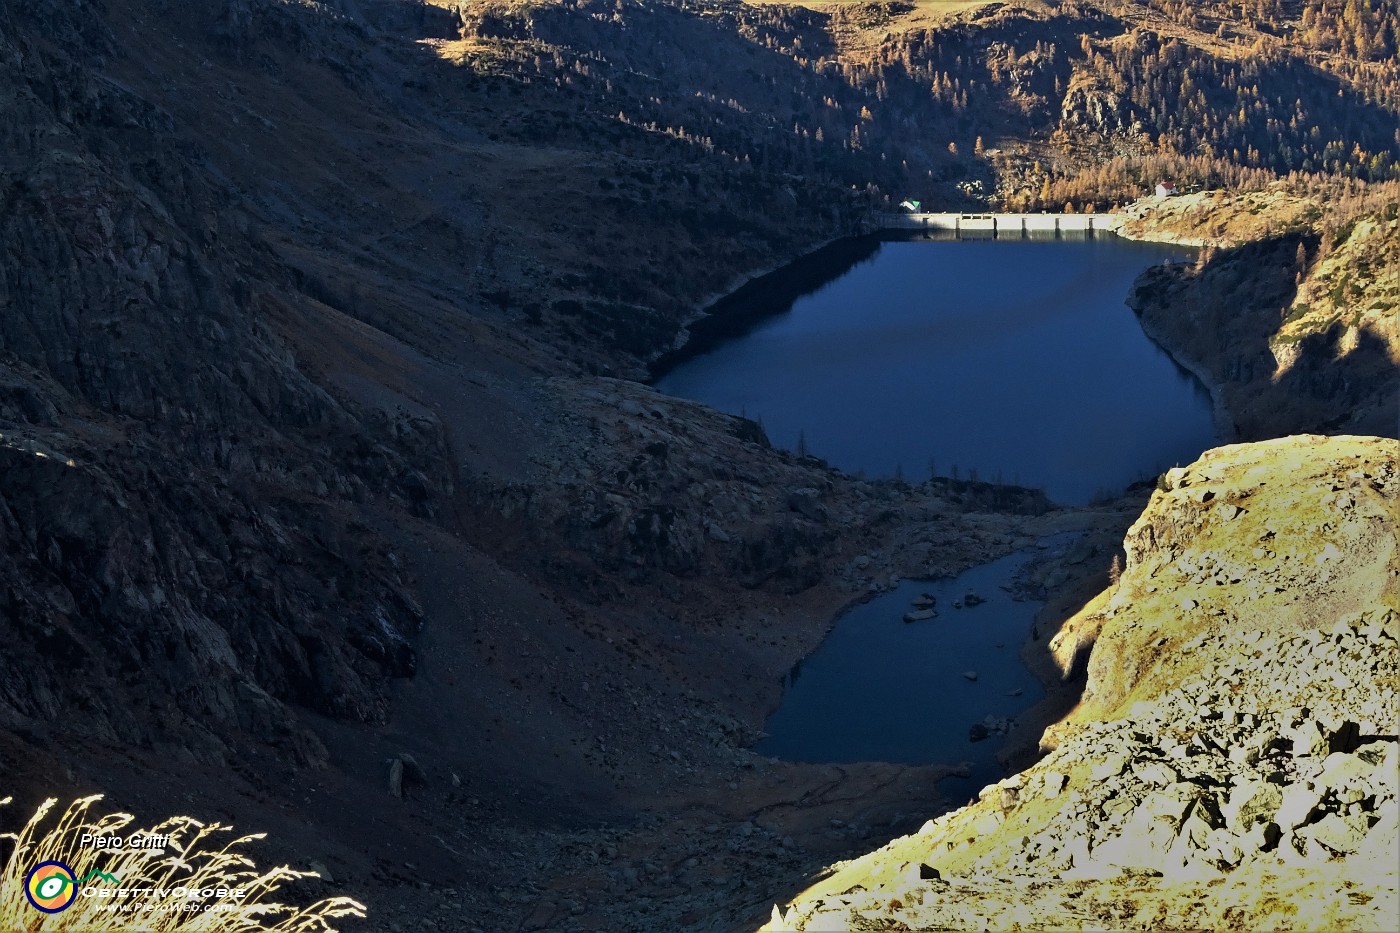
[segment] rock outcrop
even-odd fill
[[[1194,264],[1178,263],[1153,268],[1140,277],[1129,300],[1147,333],[1213,389],[1221,428],[1233,439],[1250,440],[1303,432],[1396,435],[1400,428],[1400,336],[1394,312],[1400,299],[1400,219],[1381,191],[1370,201],[1295,196],[1280,188],[1232,195],[1214,192],[1136,202],[1117,221],[1118,232],[1129,237],[1183,243],[1207,248]]]
[[[1379,605],[1400,606],[1400,552],[1397,548],[1395,518],[1400,500],[1399,443],[1375,438],[1300,436],[1210,450],[1188,467],[1170,470],[1123,542],[1127,558],[1120,581],[1064,624],[1049,646],[1066,672],[1075,664],[1074,654],[1088,652],[1088,682],[1076,721],[1111,717],[1141,696],[1148,696],[1200,669],[1210,656],[1184,651],[1182,646],[1204,636],[1228,645],[1239,631],[1262,629],[1283,632],[1330,627],[1340,617]]]
[[[1207,191],[1174,196],[1144,198],[1130,204],[1114,217],[1110,228],[1125,238],[1170,243],[1196,247],[1230,248],[1276,236],[1311,232],[1314,224],[1324,216],[1324,208],[1316,199],[1290,194],[1281,185],[1278,190],[1241,192]]]
[[[1087,613],[1110,613],[1089,656],[1086,701],[1069,722],[1048,733],[1054,749],[1028,770],[983,789],[976,802],[926,823],[922,830],[843,866],[775,913],[766,930],[912,929],[1259,928],[1384,930],[1394,923],[1400,844],[1400,657],[1395,518],[1400,445],[1374,438],[1293,438],[1221,449],[1169,477],[1125,542],[1129,558],[1120,583]],[[1247,502],[1238,492],[1268,484],[1270,491]],[[1202,577],[1201,558],[1222,562]],[[1084,634],[1082,615],[1065,629]]]
[[[531,470],[508,482],[481,476],[463,486],[478,532],[497,535],[503,553],[512,554],[600,600],[617,591],[607,578],[640,584],[668,577],[730,579],[749,589],[769,586],[792,595],[824,581],[859,591],[881,586],[892,576],[937,575],[946,564],[950,543],[959,538],[974,548],[983,535],[961,516],[970,509],[1036,515],[1051,508],[1041,491],[973,482],[940,481],[915,485],[847,480],[816,460],[772,449],[757,423],[713,411],[697,403],[664,397],[634,383],[605,379],[552,379],[540,386],[533,401],[542,439]],[[863,549],[893,533],[898,559],[881,567],[856,566]],[[569,552],[561,555],[549,542],[566,542]]]

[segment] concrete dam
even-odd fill
[[[1020,238],[1056,236],[1063,232],[1091,236],[1097,232],[1109,231],[1115,215],[1109,214],[994,213],[892,213],[881,215],[881,226],[888,229],[940,231],[957,233],[988,234],[995,237],[1011,236]]]

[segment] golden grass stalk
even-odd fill
[[[271,900],[284,883],[318,875],[284,866],[260,872],[240,848],[263,837],[262,833],[227,839],[231,827],[202,823],[188,816],[174,816],[147,829],[132,828],[136,818],[123,812],[94,817],[90,811],[101,795],[74,800],[51,827],[43,827],[58,800],[46,799],[19,833],[0,834],[0,846],[12,845],[0,876],[0,933],[173,933],[329,933],[341,917],[365,917],[365,906],[348,897],[334,897],[300,908]],[[118,878],[118,883],[96,878],[80,886],[82,892],[63,912],[47,914],[35,909],[25,896],[25,878],[33,867],[45,861],[63,861],[80,881],[96,870]],[[138,848],[102,849],[80,845],[82,835],[131,837],[135,833],[170,837],[164,850]],[[184,899],[170,892],[125,896],[99,896],[102,888],[113,891],[136,889],[187,889]],[[243,899],[208,897],[195,893],[217,888],[244,889]],[[133,905],[136,909],[114,910],[115,905]]]

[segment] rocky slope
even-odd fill
[[[1055,636],[1061,658],[1087,653],[1086,701],[1069,720],[1046,734],[1052,750],[1034,766],[982,791],[977,802],[928,822],[919,832],[831,871],[790,904],[776,907],[766,930],[919,929],[1258,928],[1384,930],[1394,925],[1399,837],[1400,660],[1395,515],[1400,489],[1400,444],[1365,438],[1292,438],[1219,449],[1167,479],[1125,542],[1130,558],[1119,582]],[[1237,505],[1238,490],[1266,485],[1270,492]],[[1321,541],[1306,517],[1325,509]],[[1230,554],[1242,556],[1237,567],[1214,566]],[[1274,593],[1271,604],[1250,597]]]
[[[244,242],[245,216],[181,154],[168,114],[123,87],[75,66],[69,53],[115,53],[110,34],[67,4],[37,4],[0,15],[0,254],[0,432],[0,565],[6,578],[0,634],[9,646],[0,660],[0,723],[40,736],[56,726],[106,740],[174,748],[207,760],[227,755],[244,732],[306,761],[320,758],[314,739],[292,728],[285,702],[364,722],[383,719],[387,678],[412,673],[419,613],[379,542],[334,503],[353,503],[374,485],[394,507],[427,515],[426,494],[451,487],[441,464],[443,441],[434,424],[367,410],[317,384],[298,363],[275,325],[287,274],[273,265],[251,276],[229,245]],[[40,21],[55,41],[37,46],[24,29]],[[67,676],[75,662],[85,676]]]
[[[0,773],[22,808],[47,794],[106,792],[140,815],[167,814],[171,803],[275,834],[277,859],[318,863],[374,909],[376,930],[418,915],[423,883],[492,930],[564,915],[583,928],[616,928],[624,912],[605,895],[625,879],[666,927],[718,896],[736,920],[753,914],[767,886],[862,844],[826,823],[839,801],[865,796],[871,824],[905,826],[908,798],[936,806],[938,770],[776,765],[743,751],[780,694],[782,674],[817,643],[839,608],[907,573],[949,573],[1025,542],[1040,496],[978,484],[865,484],[770,448],[753,426],[597,373],[641,374],[708,296],[848,228],[864,198],[633,128],[625,155],[610,134],[549,137],[540,126],[501,136],[503,123],[570,120],[549,86],[453,65],[424,40],[446,28],[417,3],[28,1],[0,6],[0,631]],[[775,863],[752,828],[733,851],[704,848],[761,812],[788,813],[789,859]]]
[[[1114,716],[1134,702],[1195,671],[1193,653],[1174,647],[1206,634],[1228,645],[1236,628],[1274,627],[1281,631],[1327,627],[1340,617],[1396,602],[1400,558],[1396,543],[1396,444],[1371,438],[1297,436],[1209,451],[1192,465],[1165,473],[1151,503],[1124,538],[1125,566],[1120,583],[1066,622],[1049,647],[1067,671],[1093,646],[1088,662],[1089,681],[1075,718],[1094,719]],[[1161,653],[1173,657],[1171,664],[1157,663]]]
[[[1042,516],[1036,495],[980,484],[866,484],[767,447],[752,426],[608,377],[641,377],[711,295],[858,226],[886,189],[918,184],[963,204],[979,120],[1033,135],[1084,121],[1127,126],[1104,95],[1060,94],[1075,72],[1116,68],[1077,43],[1084,19],[1104,43],[1132,30],[1101,11],[968,14],[947,31],[915,30],[891,46],[865,25],[858,46],[843,46],[851,18],[685,2],[510,4],[400,0],[18,0],[0,5],[0,638],[0,794],[107,793],[144,816],[186,808],[275,833],[279,859],[326,864],[335,884],[372,903],[374,930],[423,921],[510,927],[674,928],[747,920],[769,891],[941,805],[938,769],[832,768],[766,762],[743,749],[779,696],[781,674],[817,643],[839,607],[906,574],[947,574],[1078,522],[1114,524],[1122,515]],[[1322,115],[1330,136],[1355,117],[1369,138],[1388,123],[1351,85]],[[1259,73],[1267,90],[1291,75],[1271,67]],[[1094,138],[1090,157],[1124,142]]]
[[[1234,195],[1218,192],[1137,202],[1121,218],[1119,232],[1130,237],[1173,241],[1207,247],[1197,264],[1157,267],[1141,276],[1129,300],[1149,333],[1213,389],[1224,431],[1245,440],[1303,432],[1396,435],[1400,428],[1400,397],[1395,388],[1400,370],[1400,338],[1394,309],[1400,292],[1400,223],[1390,187],[1361,196],[1339,190],[1330,197],[1290,195],[1288,185],[1271,190]]]
[[[1327,368],[1324,355],[1352,361],[1345,381],[1380,386],[1382,390],[1370,400],[1351,386],[1341,387],[1343,395],[1360,396],[1352,422],[1372,421],[1377,433],[1395,434],[1400,428],[1400,397],[1392,383],[1400,362],[1400,208],[1366,214],[1325,239],[1310,262],[1305,250],[1304,260],[1309,266],[1284,313],[1284,322],[1268,344],[1277,366],[1271,377],[1278,382],[1314,382]],[[1365,408],[1380,408],[1377,418],[1366,418]],[[1390,431],[1383,419],[1387,402],[1390,407]]]
[[[1289,192],[1286,186],[1279,185],[1275,190],[1242,192],[1206,191],[1176,196],[1143,198],[1129,205],[1113,219],[1112,227],[1120,236],[1199,247],[1231,248],[1277,236],[1297,235],[1314,232],[1314,224],[1324,216],[1323,206],[1315,199]]]
[[[461,497],[471,502],[477,535],[493,529],[502,539],[496,553],[527,555],[577,592],[597,592],[600,599],[618,582],[647,584],[660,578],[734,581],[750,590],[770,585],[790,594],[842,580],[864,587],[897,576],[930,576],[952,556],[945,549],[956,538],[971,543],[979,534],[965,516],[968,511],[1036,515],[1051,509],[1042,493],[1023,488],[946,480],[915,485],[846,480],[817,460],[772,449],[758,424],[687,401],[663,398],[636,384],[611,380],[555,379],[546,384],[532,408],[549,424],[534,466],[545,482],[519,477],[509,484],[485,479],[466,484]],[[852,560],[877,543],[897,555],[892,564],[866,565],[866,573],[833,572],[831,556]]]

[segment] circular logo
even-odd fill
[[[71,868],[62,862],[46,861],[38,865],[29,872],[25,881],[25,894],[31,905],[39,911],[51,914],[60,912],[71,906],[78,893],[76,878]]]

